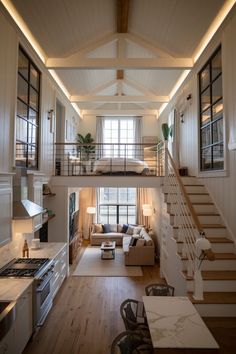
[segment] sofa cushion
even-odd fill
[[[97,233],[103,233],[103,225],[101,224],[94,224],[94,232]]]
[[[146,243],[145,239],[143,239],[139,238],[138,240],[137,238],[136,247],[141,247],[145,246],[145,241]]]
[[[103,227],[103,232],[105,233],[109,233],[110,231],[110,224],[104,224]]]

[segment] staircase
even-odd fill
[[[203,260],[201,267],[203,283],[203,300],[197,300],[193,298],[194,284],[193,276],[189,276],[187,270],[188,260],[183,254],[183,241],[179,240],[179,229],[178,217],[175,213],[176,208],[173,202],[173,194],[175,191],[167,186],[164,187],[164,200],[167,206],[167,212],[169,216],[170,225],[173,230],[172,235],[176,242],[177,252],[177,256],[180,260],[182,265],[182,269],[181,273],[186,283],[187,294],[190,299],[195,305],[197,309],[202,316],[236,316],[236,262],[235,243],[230,239],[228,229],[224,224],[220,215],[209,194],[204,185],[199,182],[198,178],[194,177],[181,177],[182,181],[190,201],[196,213],[202,228],[204,230],[206,237],[211,243],[215,257],[215,261]]]

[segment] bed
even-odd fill
[[[95,161],[93,169],[94,173],[99,173],[104,174],[109,173],[114,173],[118,174],[120,173],[145,174],[149,171],[147,163],[138,159],[134,158],[123,158],[119,157],[115,158],[110,158],[104,157]]]

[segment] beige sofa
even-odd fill
[[[123,237],[123,248],[125,259],[125,265],[129,266],[130,265],[154,265],[155,261],[155,249],[153,241],[144,228],[143,228],[140,233],[142,238],[141,240],[145,239],[144,245],[138,245],[138,240],[136,246],[131,246],[130,244],[132,236],[127,236]]]
[[[93,224],[90,240],[91,245],[101,245],[102,242],[107,241],[115,241],[117,246],[123,246],[124,255],[125,261],[125,265],[154,265],[155,259],[155,247],[153,241],[146,231],[144,227],[134,227],[133,234],[129,234],[122,232],[123,225],[119,224],[110,224],[110,232],[98,232],[99,226],[95,224],[94,226]],[[137,238],[137,244],[132,247],[130,243],[132,238]]]

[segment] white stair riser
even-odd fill
[[[234,253],[235,251],[235,249],[234,244],[230,243],[211,243],[211,247],[213,252],[216,253]],[[177,245],[177,249],[179,253],[181,253],[183,245],[182,243],[178,243]]]
[[[204,292],[223,292],[221,291],[228,292],[236,292],[236,280],[203,280],[203,286]],[[187,280],[187,291],[194,291],[194,282],[191,280]]]
[[[209,216],[198,216],[199,220],[201,224],[222,224],[222,220],[220,216],[216,215],[213,215]],[[181,217],[173,215],[172,214],[170,219],[171,225],[175,225],[177,226],[181,221]],[[182,222],[183,224],[184,222],[184,218]]]
[[[193,194],[190,194],[188,195],[190,200],[192,203],[197,202],[204,202],[204,203],[208,202],[212,202],[211,198],[210,198],[209,194],[195,194],[197,195]]]
[[[202,317],[236,317],[236,304],[194,304],[194,305],[198,312]]]
[[[205,204],[195,205],[193,203],[193,206],[194,210],[198,213],[216,213],[217,211],[216,207],[214,206],[216,205],[203,205]]]
[[[181,177],[181,179],[184,185],[188,185],[188,184],[192,185],[195,184],[199,184],[199,180],[195,177]]]
[[[207,191],[205,187],[206,186],[185,186],[185,188],[188,194],[189,193],[207,193]]]
[[[221,271],[228,270],[236,270],[236,260],[216,260],[214,261],[203,261],[201,266],[201,270],[217,270]],[[182,260],[183,267],[183,271],[187,271],[187,262],[186,260]]]
[[[205,235],[207,236],[216,237],[220,236],[221,237],[226,237],[228,236],[228,232],[226,228],[204,228]]]

